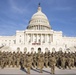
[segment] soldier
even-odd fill
[[[67,69],[68,63],[68,55],[66,53],[65,58],[65,69]]]
[[[76,56],[74,54],[74,65],[76,68]]]
[[[5,66],[6,61],[5,60],[5,56],[3,54],[1,61],[1,68],[3,69]]]
[[[55,71],[56,59],[54,56],[55,55],[50,55],[49,60],[49,65],[51,68],[51,73],[54,74],[55,74]]]
[[[0,53],[0,55],[0,67],[1,65],[1,60],[2,58]]]
[[[32,59],[31,63],[33,66],[33,52],[31,52],[31,59]],[[34,66],[30,67],[33,68],[33,67]]]
[[[16,64],[16,57],[15,52],[13,52],[12,61],[13,59],[12,66],[14,67]]]
[[[23,54],[23,59],[22,57],[23,64],[24,69],[26,66],[26,54]]]
[[[10,67],[13,61],[11,53],[9,53],[8,62],[8,66]]]
[[[27,73],[30,74],[30,70],[32,66],[32,58],[30,53],[28,52],[27,56],[26,61]]]
[[[20,55],[20,64],[22,70],[23,68],[24,70],[25,66],[26,61],[23,60],[25,60],[25,56],[24,53],[21,57]]]
[[[15,59],[17,59],[16,62],[16,66],[19,67],[20,63],[20,56],[19,56]]]
[[[66,60],[64,55],[62,55],[61,60],[61,66],[64,70],[65,68],[65,64]]]
[[[6,51],[4,56],[5,58],[4,57],[5,60],[5,64],[4,65],[6,68],[7,64],[7,56]]]
[[[16,67],[19,67],[20,63],[20,59],[22,52],[20,52],[20,54],[18,50],[15,55],[16,55]]]
[[[9,52],[6,52],[6,67],[8,64],[8,60],[9,62],[8,56],[9,58]]]
[[[38,48],[37,59],[37,69],[38,67],[39,61],[38,60],[40,57],[41,52],[41,48]]]
[[[1,61],[3,57],[3,52],[1,52],[0,57],[0,65],[2,61]]]
[[[44,66],[44,57],[43,53],[41,53],[38,58],[38,68],[40,69],[40,73],[42,73],[42,70]]]
[[[71,68],[71,56],[68,56],[67,60],[68,62],[68,66],[70,70]]]
[[[36,51],[33,56],[33,65],[36,69],[37,62],[37,58]]]
[[[56,64],[59,69],[61,69],[61,55],[59,53],[56,57],[56,62],[57,60]]]
[[[48,53],[45,52],[44,56],[45,58],[44,57],[44,62],[46,69],[48,66]]]
[[[71,58],[71,66],[74,67],[74,59],[72,55]]]

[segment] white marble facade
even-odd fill
[[[37,52],[39,47],[40,48],[41,48],[42,53],[43,52],[48,51],[53,52],[51,51],[55,52],[53,51],[58,51],[62,50],[63,52],[65,51],[69,52],[67,51],[75,52],[75,49],[73,48],[76,48],[76,37],[64,37],[62,31],[55,31],[52,29],[48,19],[44,13],[43,14],[42,10],[40,6],[38,6],[38,9],[36,13],[34,14],[29,22],[29,25],[28,25],[26,30],[20,31],[16,31],[16,35],[14,36],[0,36],[0,50],[2,50],[2,49],[6,51],[17,51],[19,50],[23,52],[26,50],[27,50],[27,52],[35,51]],[[71,48],[72,50],[69,49]]]

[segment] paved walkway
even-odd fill
[[[24,75],[27,74],[26,70],[25,69],[23,70],[19,68],[7,68],[1,69],[0,67],[0,75],[3,74],[15,74],[16,75],[16,74],[20,75]],[[76,75],[76,68],[74,68],[70,70],[71,69],[66,69],[64,70],[56,68],[55,74],[58,75],[63,75],[65,74],[68,75],[66,74],[70,75],[68,74],[74,75],[72,74]],[[43,73],[39,73],[39,70],[37,69],[32,69],[31,71],[31,75],[47,75],[45,74],[50,75],[48,74],[52,75],[50,73],[50,68],[44,68],[43,71]]]

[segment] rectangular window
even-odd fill
[[[14,44],[16,44],[16,40],[13,40]]]

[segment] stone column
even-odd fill
[[[36,39],[38,39],[38,43],[41,42],[41,34],[38,34],[38,38]]]
[[[27,35],[27,43],[28,41],[28,33]]]
[[[37,33],[35,37],[36,41],[37,43]]]
[[[47,34],[45,34],[45,44],[47,41]]]
[[[41,42],[41,33],[39,39],[40,37],[40,44]]]
[[[36,36],[36,40],[38,43],[38,33]]]
[[[33,33],[32,35],[32,39],[31,37],[33,43]]]
[[[47,33],[47,43],[49,43],[49,35]]]
[[[41,35],[41,45],[42,43],[42,33]]]
[[[46,35],[44,33],[44,42],[45,40]]]
[[[50,35],[51,36],[49,33],[49,43],[51,42],[50,38],[51,39]]]
[[[26,43],[27,41],[27,33],[26,35]]]
[[[29,34],[31,35],[30,39],[32,43],[32,34]]]

